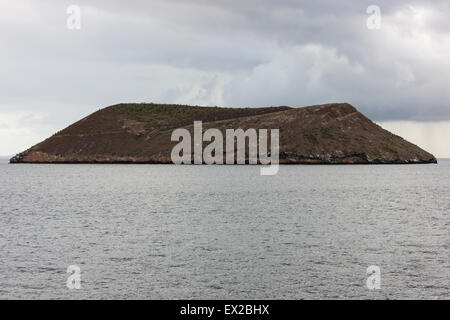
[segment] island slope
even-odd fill
[[[336,103],[296,108],[285,107],[249,108],[228,108],[154,104],[118,104],[100,110],[73,124],[40,143],[10,159],[10,163],[171,163],[170,155],[172,147],[178,142],[172,142],[170,138],[173,130],[182,127],[192,131],[193,121],[203,120],[203,130],[210,128],[219,128],[223,133],[227,129],[280,129],[280,163],[293,164],[375,164],[437,163],[435,157],[417,146],[385,130],[373,122],[347,103]]]

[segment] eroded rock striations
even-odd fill
[[[372,164],[437,163],[436,158],[432,154],[378,126],[347,103],[336,103],[299,108],[281,107],[255,108],[228,108],[154,104],[118,104],[100,110],[73,124],[40,143],[10,159],[10,163],[172,163],[170,156],[172,148],[177,142],[171,142],[171,134],[174,129],[184,127],[192,132],[193,121],[203,121],[203,130],[210,128],[218,128],[224,133],[226,129],[280,129],[280,163],[293,164]]]

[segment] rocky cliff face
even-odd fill
[[[182,127],[192,131],[193,121],[203,121],[203,130],[210,128],[219,128],[223,133],[227,129],[280,129],[280,163],[331,164],[371,163],[375,164],[390,163],[436,163],[435,157],[417,146],[383,129],[360,113],[348,103],[337,103],[299,108],[280,107],[260,108],[228,108],[151,104],[119,104],[102,109],[77,122],[40,143],[10,159],[10,163],[171,163],[170,152],[176,143],[171,141],[171,134],[174,129]]]

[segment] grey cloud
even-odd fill
[[[18,0],[2,6],[0,23],[0,34],[4,40],[0,56],[3,75],[0,79],[0,93],[3,99],[0,111],[9,111],[10,105],[20,105],[49,114],[55,120],[65,112],[73,117],[96,110],[100,106],[127,101],[149,101],[240,106],[287,105],[298,106],[335,101],[348,101],[376,120],[441,120],[450,118],[449,93],[446,85],[450,80],[450,66],[447,57],[450,53],[448,38],[450,24],[445,18],[450,12],[448,2],[402,1],[376,1],[382,11],[382,30],[368,30],[365,25],[367,17],[365,10],[372,1],[272,1],[266,0],[188,1],[184,0],[122,1],[32,1]],[[66,8],[72,2],[82,7],[82,30],[70,31],[65,28]],[[423,21],[412,13],[413,8],[428,14]]]

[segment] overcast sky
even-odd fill
[[[444,1],[333,1],[257,0],[149,0],[145,1],[81,0],[66,1],[56,0],[0,0],[0,155],[11,155],[25,149],[101,107],[122,102],[150,102],[247,107],[286,105],[296,107],[333,102],[349,102],[370,118],[390,130],[418,144],[439,157],[450,157],[450,1]],[[81,10],[81,29],[67,29],[68,5],[78,5]],[[381,11],[380,29],[368,29],[367,20],[371,15],[366,12],[368,5],[377,5]]]

